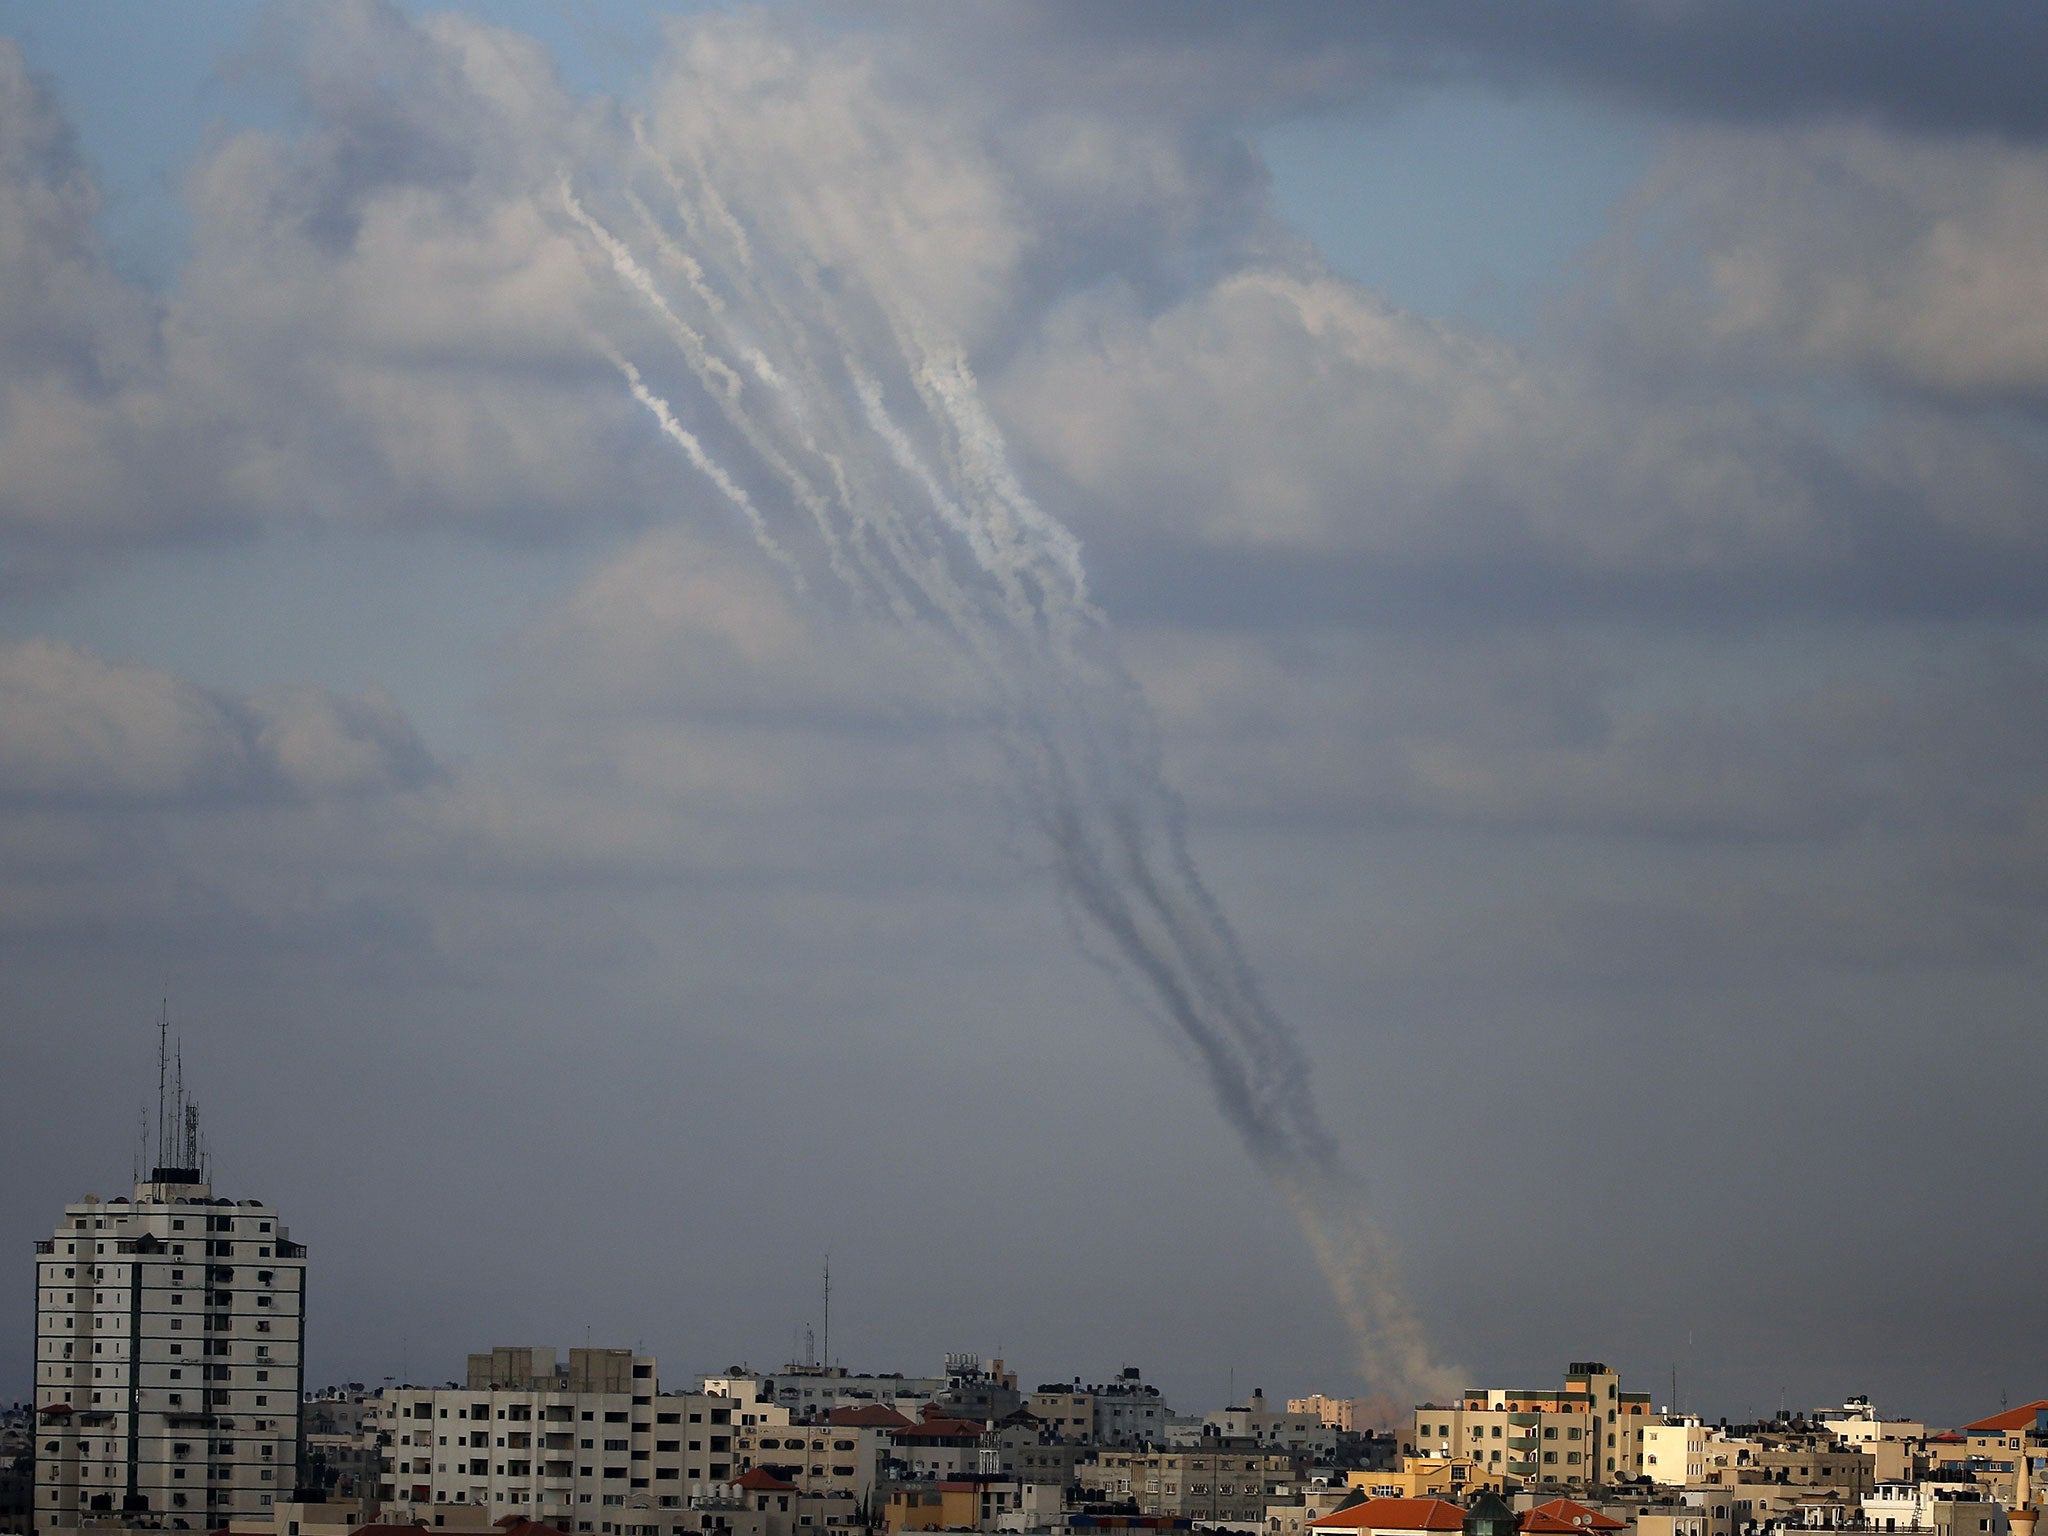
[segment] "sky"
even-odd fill
[[[1843,1399],[1952,1424],[2048,1393],[2037,1123],[2048,882],[2048,115],[2034,77],[2048,15],[2006,4],[1126,5],[87,5],[0,2],[0,1118],[16,1151],[0,1217],[24,1256],[71,1200],[129,1182],[165,997],[223,1193],[271,1200],[310,1251],[308,1381],[446,1380],[493,1343],[641,1345],[672,1379],[799,1351],[831,1255],[833,1357],[854,1369],[928,1371],[951,1349],[1003,1355],[1032,1383],[1142,1366],[1178,1406],[1372,1385],[1295,1212],[1271,1105],[1345,1178],[1444,1381],[1539,1386],[1588,1357],[1685,1408],[1738,1418]],[[1219,1059],[1181,1014],[1088,858],[1129,807],[1169,881],[1251,1033]],[[26,1395],[33,1322],[26,1280],[0,1310],[0,1399]]]

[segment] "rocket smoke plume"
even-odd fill
[[[831,263],[770,200],[741,196],[703,157],[661,154],[637,131],[637,152],[600,185],[564,178],[558,203],[588,259],[621,302],[598,345],[634,396],[795,585],[836,587],[855,608],[935,637],[968,661],[1002,722],[1001,739],[1021,802],[1048,841],[1061,892],[1089,950],[1121,973],[1197,1064],[1226,1120],[1295,1215],[1357,1344],[1359,1370],[1382,1390],[1414,1394],[1445,1388],[1378,1233],[1317,1109],[1301,1050],[1267,1002],[1235,934],[1189,856],[1182,803],[1165,779],[1154,722],[1087,587],[1077,539],[1021,489],[961,349],[936,333],[906,295]]]

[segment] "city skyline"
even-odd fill
[[[164,996],[227,1183],[274,1204],[321,1264],[306,1365],[315,1380],[377,1380],[492,1339],[622,1338],[700,1370],[794,1353],[833,1255],[835,1349],[874,1365],[971,1348],[1086,1376],[1158,1361],[1176,1398],[1370,1389],[1371,1379],[1535,1379],[1563,1359],[1605,1358],[1734,1418],[1861,1393],[1952,1422],[2040,1381],[2038,1180],[2025,1147],[2048,1057],[2035,1017],[2048,935],[2048,533],[2041,516],[2048,125],[2024,66],[2048,24],[2026,7],[1589,5],[1543,22],[1499,7],[1122,6],[198,4],[169,20],[6,0],[0,32],[0,1113],[27,1155],[0,1208],[19,1240],[128,1166]],[[20,1294],[0,1316],[0,1371],[26,1380],[32,1326]]]

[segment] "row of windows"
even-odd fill
[[[205,1231],[231,1233],[236,1230],[234,1217],[209,1215],[205,1219]],[[76,1216],[73,1221],[74,1230],[91,1230],[106,1229],[109,1218],[88,1218],[84,1216]],[[172,1230],[185,1230],[187,1223],[186,1217],[173,1217],[170,1224]],[[271,1232],[271,1220],[260,1220],[257,1224],[257,1231],[264,1233]],[[115,1218],[114,1222],[117,1228],[128,1223],[128,1218]]]

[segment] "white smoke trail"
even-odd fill
[[[934,335],[908,304],[839,275],[828,293],[821,262],[785,231],[751,228],[698,153],[679,164],[658,154],[634,125],[643,165],[673,197],[687,250],[632,190],[622,194],[666,269],[682,277],[674,293],[565,185],[563,205],[622,285],[652,312],[741,447],[802,513],[840,585],[863,604],[933,628],[970,659],[1005,723],[1004,742],[1020,795],[1048,840],[1060,888],[1085,932],[1100,940],[1193,1057],[1225,1118],[1291,1209],[1354,1337],[1362,1373],[1386,1389],[1434,1394],[1453,1384],[1437,1370],[1385,1246],[1315,1104],[1307,1065],[1291,1033],[1267,1005],[1254,970],[1189,854],[1183,806],[1166,781],[1153,721],[1089,592],[1078,539],[1022,489],[962,351]],[[617,350],[607,350],[637,399],[747,519],[763,549],[802,579],[758,507]],[[776,409],[751,408],[747,377],[764,385]]]
[[[633,396],[655,416],[665,434],[680,446],[696,468],[717,487],[744,516],[759,547],[787,570],[798,591],[806,590],[807,584],[802,569],[776,539],[750,497],[705,450],[699,440],[678,422],[667,402],[647,388],[637,367],[614,352],[609,357],[625,378]]]

